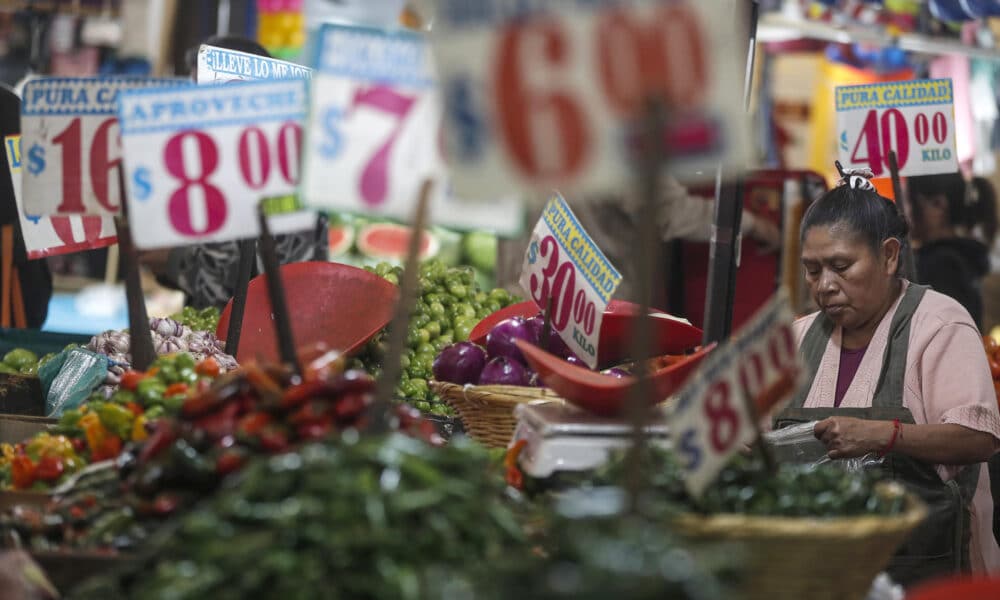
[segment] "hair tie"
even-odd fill
[[[841,177],[837,183],[837,187],[845,185],[852,189],[868,191],[877,191],[871,180],[874,176],[873,171],[869,168],[863,168],[845,169],[838,159],[835,165]]]

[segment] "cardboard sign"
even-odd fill
[[[899,175],[906,176],[956,172],[958,168],[952,83],[951,79],[936,79],[836,87],[836,95],[839,159],[846,168],[871,168],[876,177],[889,177],[889,151],[896,151]]]
[[[137,247],[152,248],[239,239],[258,235],[257,206],[263,200],[291,196],[298,185],[302,129],[307,99],[307,82],[300,79],[247,83],[230,86],[200,86],[170,89],[128,91],[122,94],[120,115],[123,145],[127,158],[127,180],[130,222]],[[307,212],[281,218],[280,233],[305,229],[315,224],[315,215]]]
[[[441,106],[430,50],[424,38],[416,33],[325,24],[319,35],[307,147],[303,196],[308,205],[342,211],[374,213],[400,219],[410,219],[420,187],[428,178],[435,183],[430,208],[432,222],[464,229],[487,229],[498,233],[515,234],[523,228],[523,210],[519,198],[507,189],[493,201],[476,201],[452,196],[440,151]],[[469,198],[487,198],[479,192]]]
[[[792,331],[792,315],[785,293],[779,293],[733,338],[708,356],[698,372],[677,395],[671,421],[675,449],[686,475],[685,482],[690,493],[699,496],[733,455],[754,440],[756,430],[750,410],[751,405],[759,415],[764,415],[792,389],[798,375],[800,359]]]
[[[51,217],[26,214],[22,198],[22,173],[21,136],[9,136],[4,139],[20,226],[27,256],[29,260],[99,248],[108,246],[117,242],[113,218],[94,216],[55,216]]]
[[[634,178],[633,159],[635,144],[632,128],[640,119],[650,97],[660,98],[670,118],[662,135],[674,170],[713,179],[720,161],[745,168],[748,129],[742,103],[747,34],[740,11],[744,3],[679,1],[631,2],[568,0],[499,3],[492,0],[442,0],[435,15],[433,42],[440,69],[445,106],[446,149],[457,193],[508,190],[512,185],[549,191],[554,187],[576,199],[584,194],[620,193]]]
[[[312,69],[290,62],[203,44],[199,49],[197,60],[197,76],[196,80],[198,84],[226,83],[233,81],[250,81],[296,79],[310,79],[313,75]]]
[[[83,79],[61,78],[39,78],[26,82],[23,92],[22,113],[22,134],[24,158],[23,187],[25,207],[29,213],[43,215],[84,215],[115,216],[121,211],[118,171],[122,156],[117,116],[118,97],[121,91],[128,89],[184,85],[182,80],[164,79],[100,78]]]
[[[522,268],[519,283],[541,310],[547,309],[552,298],[551,325],[573,352],[592,368],[598,365],[598,346],[603,314],[621,280],[621,276],[582,227],[563,198],[557,195],[549,201],[531,237]]]

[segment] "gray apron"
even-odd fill
[[[929,512],[928,516],[896,554],[886,570],[895,581],[907,586],[922,580],[949,574],[969,571],[970,504],[977,485],[980,471],[980,464],[966,466],[954,480],[943,482],[932,465],[895,452],[886,455],[881,468],[886,476],[901,483],[925,502]],[[801,388],[788,407],[775,418],[775,428],[837,416],[874,420],[895,420],[910,424],[915,423],[912,413],[903,406],[903,389],[911,318],[928,287],[910,284],[891,322],[890,335],[871,408],[803,408],[808,394],[834,329],[834,323],[821,313],[807,332],[800,348],[804,360],[808,384]]]

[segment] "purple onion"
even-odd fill
[[[486,349],[490,358],[505,357],[524,364],[525,360],[522,354],[515,344],[515,340],[523,340],[532,344],[537,344],[537,337],[533,338],[531,328],[526,324],[526,320],[521,317],[514,317],[501,321],[492,328],[487,337]]]
[[[435,379],[439,381],[452,383],[461,385],[477,383],[486,363],[486,350],[470,341],[454,343],[446,347],[435,357],[432,368]]]
[[[479,381],[479,385],[501,385],[526,386],[530,384],[528,371],[519,361],[503,356],[498,356],[488,361],[482,371]]]
[[[631,377],[630,373],[620,368],[616,367],[602,371],[602,374],[613,377],[621,379]]]

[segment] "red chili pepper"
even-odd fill
[[[255,365],[248,365],[244,367],[244,372],[246,379],[253,387],[262,404],[269,406],[280,405],[283,394],[282,387],[262,369]]]
[[[238,426],[239,433],[251,437],[257,436],[265,426],[269,425],[273,420],[271,414],[260,412],[247,415],[240,419]]]
[[[325,437],[331,433],[334,429],[332,421],[330,420],[324,422],[314,422],[301,425],[296,430],[298,436],[301,440],[308,441],[319,439]]]
[[[295,408],[301,405],[311,398],[322,397],[335,390],[330,384],[319,381],[311,381],[304,383],[291,386],[283,393],[280,404],[280,407],[287,410]]]
[[[138,383],[147,377],[146,373],[130,370],[125,372],[122,376],[120,384],[122,388],[130,391],[134,391],[137,389]]]
[[[183,382],[177,382],[179,383],[174,383],[168,386],[164,392],[164,397],[169,397],[183,395],[187,394],[189,390],[188,384]]]
[[[177,509],[180,504],[181,498],[177,495],[169,492],[165,492],[158,495],[154,500],[152,507],[154,513],[161,516],[166,516],[171,514]]]
[[[266,452],[277,453],[283,452],[288,449],[289,445],[287,433],[281,428],[274,426],[267,426],[260,432],[259,439],[261,446]]]
[[[79,506],[72,506],[69,511],[71,517],[75,520],[80,520],[85,518],[86,514],[85,509]]]
[[[207,357],[196,365],[196,369],[195,370],[197,374],[212,377],[216,377],[220,374],[221,369],[217,361],[212,357]]]
[[[244,452],[236,449],[230,449],[223,452],[217,460],[215,469],[217,474],[225,476],[242,468],[246,461],[246,456]]]
[[[35,478],[47,482],[54,482],[64,473],[65,467],[64,463],[61,457],[55,456],[43,456],[40,460],[35,470]]]
[[[91,457],[94,462],[116,458],[120,455],[123,447],[123,442],[117,435],[110,435],[101,441],[99,446],[92,451]]]
[[[292,415],[288,417],[288,422],[296,426],[303,425],[330,419],[329,405],[325,403],[317,401],[313,401],[307,403],[296,410]]]
[[[85,451],[87,447],[87,444],[85,440],[81,438],[71,438],[71,443],[75,452],[79,454]]]
[[[195,422],[196,427],[203,430],[213,439],[220,439],[233,434],[236,428],[236,416],[241,406],[236,402],[230,402],[225,405],[219,411],[202,417]]]
[[[156,422],[154,430],[145,443],[140,454],[139,463],[144,464],[148,463],[151,458],[156,456],[176,441],[178,434],[175,423],[168,419],[161,419]]]
[[[343,395],[334,402],[334,413],[338,420],[342,421],[354,419],[363,413],[366,407],[371,402],[371,395],[364,393],[349,393]]]
[[[12,475],[12,480],[15,488],[23,489],[30,488],[36,480],[36,466],[29,456],[19,455],[13,458],[11,463]]]
[[[136,416],[140,416],[144,414],[144,410],[142,406],[135,402],[127,402],[124,407],[129,410],[132,414]]]

